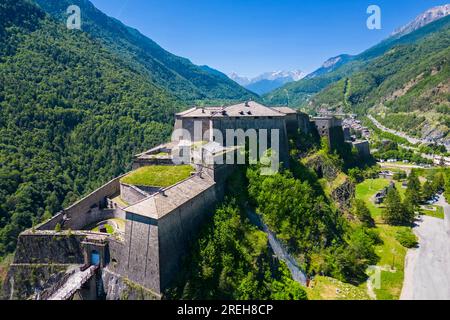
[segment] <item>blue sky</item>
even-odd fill
[[[357,54],[384,39],[396,28],[405,24],[430,7],[445,4],[447,1],[427,0],[280,0],[91,0],[97,8],[130,26],[134,27],[172,53],[188,58],[196,64],[210,66],[226,73],[234,72],[247,76],[255,76],[266,71],[299,69],[309,72],[314,71],[328,58],[344,53]],[[370,30],[366,27],[367,7],[373,4],[380,6],[382,13],[382,30]]]

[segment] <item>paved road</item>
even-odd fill
[[[435,143],[439,145],[443,145],[446,147],[447,151],[450,151],[450,146],[444,144],[440,141],[433,141],[429,139],[420,139],[412,137],[402,132],[391,129],[388,128],[384,126],[372,116],[368,114],[368,118],[381,130],[401,137],[405,139],[409,142],[413,144],[421,143],[426,144],[431,143]]]
[[[370,115],[368,115],[368,117],[380,130],[399,136],[406,139],[411,143],[414,144],[420,143],[424,143],[427,141],[423,139],[419,139],[411,137],[402,132],[397,131],[392,129],[390,129],[384,126],[372,116]]]
[[[406,259],[404,287],[401,296],[401,300],[450,300],[450,207],[446,202],[442,196],[438,204],[444,207],[445,213],[445,220],[429,217],[424,215],[415,230],[419,238],[419,247],[416,249],[409,250]]]

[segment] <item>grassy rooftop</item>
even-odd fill
[[[139,186],[146,186],[161,187],[163,188],[171,186],[179,182],[188,178],[194,170],[191,165],[182,165],[178,166],[149,166],[140,168],[132,172],[120,180],[122,183]]]

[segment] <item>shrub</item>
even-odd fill
[[[397,232],[396,237],[397,241],[403,246],[407,248],[413,248],[417,246],[418,244],[418,239],[416,235],[414,234],[410,228],[403,228]]]
[[[364,201],[360,200],[361,199],[357,199],[355,200],[354,209],[354,213],[363,224],[368,227],[373,227],[375,226],[375,222],[372,217],[370,211],[367,207]]]

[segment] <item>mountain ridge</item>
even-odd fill
[[[321,111],[357,112],[362,115],[369,113],[385,126],[404,132],[412,136],[450,147],[450,84],[450,16],[446,16],[405,36],[414,36],[414,32],[420,33],[428,30],[432,30],[426,36],[408,44],[401,44],[393,47],[382,55],[373,59],[359,70],[344,77],[313,96],[306,107],[310,110]]]
[[[127,26],[117,19],[108,16],[99,10],[89,0],[34,0],[41,8],[55,19],[63,23],[67,20],[66,10],[69,5],[76,5],[80,7],[82,14],[82,31],[99,41],[124,59],[131,60],[141,69],[147,73],[152,82],[170,92],[180,100],[190,104],[207,100],[228,100],[232,101],[256,99],[256,95],[232,81],[217,74],[212,73],[199,66],[194,65],[189,59],[177,56],[165,50],[154,41],[140,33],[137,29]]]
[[[444,4],[446,5],[438,6],[434,7],[427,10],[421,14],[417,16],[414,20],[403,26],[395,30],[390,36],[397,37],[402,36],[412,32],[426,25],[444,17],[450,14],[450,4]]]
[[[241,76],[235,72],[228,75],[229,78],[247,89],[260,95],[262,95],[278,88],[288,83],[298,81],[302,79],[306,76],[306,73],[300,70],[295,70],[293,71],[278,71],[266,72],[259,75],[253,78]]]
[[[406,45],[413,43],[442,28],[443,22],[446,18],[442,18],[430,23],[419,29],[400,37],[391,37],[370,48],[355,56],[352,56],[346,61],[330,71],[318,68],[319,74],[313,77],[308,76],[301,80],[295,83],[290,83],[284,86],[266,94],[262,98],[265,103],[271,105],[286,105],[288,101],[287,95],[291,104],[297,107],[305,107],[313,96],[317,94],[333,83],[340,80],[348,75],[358,71],[368,63],[374,59],[383,55],[395,46]]]

